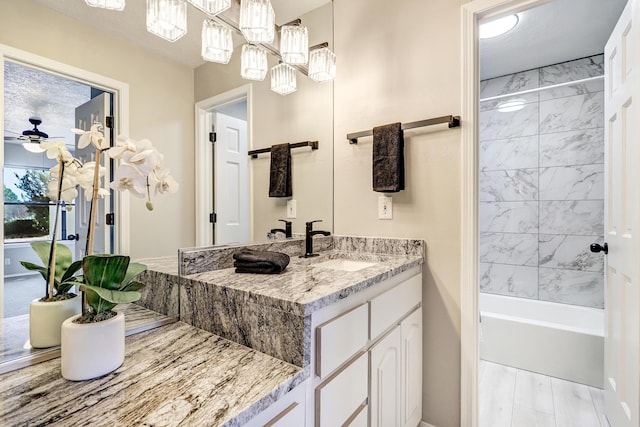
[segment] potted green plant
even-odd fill
[[[60,245],[52,258],[52,250],[56,249],[51,243],[43,241],[31,242],[32,248],[43,262],[43,266],[24,261],[20,262],[27,270],[39,272],[43,277],[47,286],[45,296],[30,303],[29,329],[31,346],[35,348],[45,348],[60,345],[61,335],[61,325],[64,320],[81,312],[81,298],[71,291],[74,285],[79,284],[80,278],[74,275],[82,268],[82,261],[72,262],[72,251],[66,246]],[[50,259],[54,261],[51,267]]]
[[[95,378],[106,374],[118,368],[124,361],[125,324],[124,313],[113,311],[117,304],[136,302],[141,296],[139,290],[145,285],[133,279],[146,269],[146,265],[131,262],[129,256],[103,254],[86,256],[82,261],[83,283],[79,289],[85,293],[89,309],[82,315],[76,315],[65,320],[62,325],[62,335],[61,358],[62,376],[67,379],[77,381]]]

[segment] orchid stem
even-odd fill
[[[57,234],[58,220],[59,222],[60,203],[62,191],[64,170],[65,165],[62,159],[59,159],[59,169],[58,186],[56,206],[56,211],[54,221],[52,240],[49,257],[48,268],[48,275],[46,296],[50,299],[53,298],[53,292],[55,284],[55,266],[56,262]]]

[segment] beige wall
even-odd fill
[[[240,75],[240,56],[241,46],[236,46],[230,64],[224,65],[208,63],[197,68],[194,73],[195,82],[194,91],[196,102],[250,83],[253,87],[253,139],[251,149],[265,148],[279,143],[315,140],[319,141],[319,149],[315,152],[305,148],[292,150],[292,173],[293,199],[297,200],[297,218],[293,220],[293,233],[304,233],[306,221],[321,219],[324,223],[316,225],[316,229],[333,230],[333,181],[332,177],[333,143],[333,83],[318,84],[300,73],[297,76],[298,91],[283,97],[270,90],[270,74],[261,82],[244,81]],[[265,240],[268,230],[284,225],[276,220],[286,218],[286,198],[268,198],[270,155],[263,154],[249,162],[252,178],[254,219],[253,217],[254,233],[251,240]],[[331,3],[302,16],[303,22],[309,29],[310,46],[326,41],[332,44]],[[276,57],[269,55],[269,66],[277,65]]]
[[[154,199],[155,211],[147,212],[143,199],[131,198],[131,243],[130,252],[133,257],[144,257],[176,254],[179,247],[188,247],[194,245],[194,178],[193,174],[194,154],[193,71],[189,68],[145,51],[125,41],[95,30],[80,22],[38,5],[29,0],[1,0],[0,5],[0,43],[106,76],[130,84],[130,136],[135,139],[150,138],[166,158],[166,162],[181,186],[178,194],[158,196]]]
[[[437,427],[459,426],[460,394],[460,307],[461,135],[459,130],[450,130],[445,126],[418,129],[405,132],[407,189],[393,196],[393,221],[377,220],[377,193],[372,191],[371,164],[372,138],[363,138],[358,145],[350,145],[345,137],[347,133],[370,129],[374,126],[398,121],[407,122],[450,114],[459,114],[461,109],[460,64],[460,0],[400,0],[396,1],[334,0],[335,15],[335,48],[338,61],[337,77],[335,81],[335,138],[334,142],[335,194],[335,234],[371,235],[421,238],[427,241],[427,261],[424,268],[424,331],[423,420]]]

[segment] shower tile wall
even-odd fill
[[[602,242],[604,226],[604,112],[603,79],[516,96],[526,102],[523,108],[513,112],[500,112],[497,106],[510,98],[481,102],[480,118],[480,291],[484,292],[600,308],[604,307],[603,256],[589,252],[589,245],[595,241]],[[481,99],[602,75],[604,71],[603,55],[590,57],[522,72],[481,82]]]

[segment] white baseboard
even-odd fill
[[[419,427],[436,427],[423,421],[421,421],[419,425]]]

